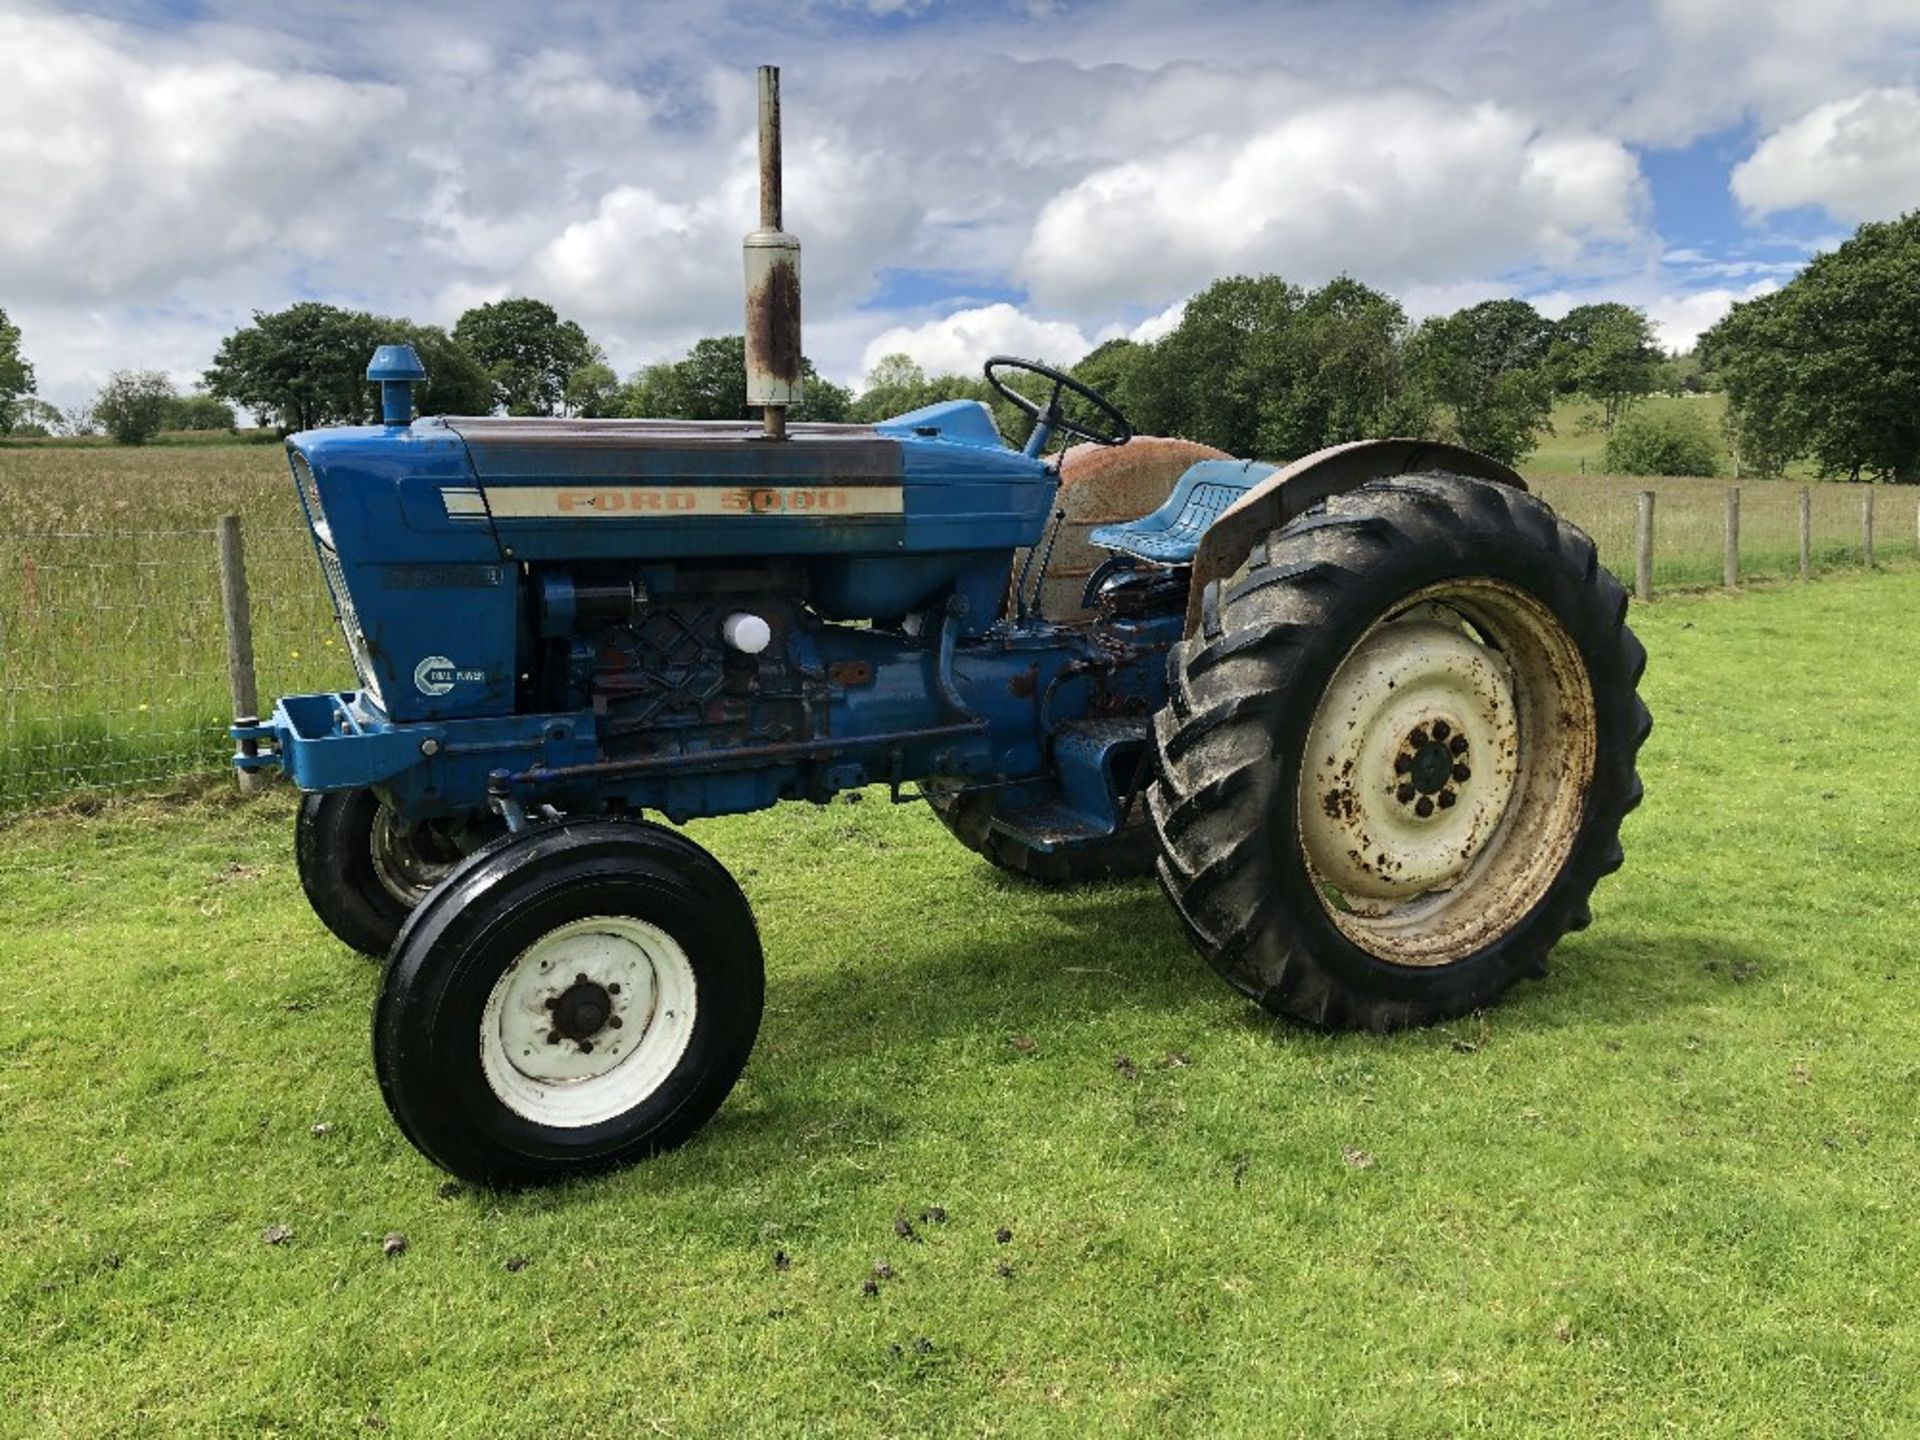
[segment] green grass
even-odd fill
[[[761,921],[771,974],[761,1044],[733,1100],[693,1146],[626,1174],[541,1195],[452,1194],[388,1123],[369,1070],[367,1020],[378,972],[331,941],[306,912],[292,869],[285,794],[246,806],[214,794],[22,820],[0,834],[0,1128],[0,1428],[26,1434],[413,1434],[1893,1435],[1920,1428],[1920,1266],[1913,1226],[1920,888],[1910,797],[1920,791],[1906,617],[1920,604],[1920,571],[1664,603],[1635,617],[1652,655],[1646,805],[1628,822],[1628,868],[1601,887],[1594,927],[1560,947],[1554,973],[1488,1016],[1402,1037],[1324,1037],[1265,1020],[1204,971],[1151,885],[1051,894],[1008,883],[952,843],[927,814],[883,799],[706,824],[694,832],[740,875]],[[892,1223],[937,1203],[950,1218],[902,1241]],[[860,1287],[879,1259],[895,1271],[872,1299]]]

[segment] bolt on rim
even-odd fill
[[[534,1123],[556,1128],[579,1128],[602,1123],[627,1112],[658,1090],[680,1061],[690,1041],[696,1012],[697,984],[684,949],[660,927],[631,917],[602,915],[574,921],[548,932],[516,957],[494,985],[481,1018],[481,1068],[494,1095],[514,1113]]]
[[[1544,603],[1504,582],[1477,578],[1449,581],[1423,590],[1367,631],[1342,660],[1318,705],[1309,731],[1297,808],[1303,852],[1320,901],[1342,935],[1382,961],[1409,966],[1438,966],[1460,959],[1512,928],[1543,896],[1572,851],[1595,767],[1597,713],[1586,668],[1572,639]]]

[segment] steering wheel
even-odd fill
[[[1083,383],[1061,371],[1037,362],[1009,356],[994,356],[986,362],[983,375],[991,388],[1036,422],[1024,448],[1027,455],[1039,455],[1056,430],[1101,446],[1115,446],[1127,443],[1134,434],[1132,425],[1114,404]],[[1029,372],[1051,383],[1051,390],[1044,404],[1008,384],[997,372],[1004,370]],[[1060,403],[1064,391],[1088,401],[1099,413],[1099,417],[1070,417]],[[1094,429],[1092,423],[1101,417],[1111,421],[1111,430]]]

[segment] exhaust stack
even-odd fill
[[[759,71],[760,228],[748,235],[743,243],[746,293],[745,324],[745,365],[748,404],[763,406],[764,438],[778,440],[786,438],[786,406],[799,403],[803,396],[800,303],[800,242],[782,230],[781,132],[778,67],[762,66]]]

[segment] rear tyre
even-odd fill
[[[1376,481],[1316,506],[1259,544],[1237,572],[1202,594],[1202,629],[1172,650],[1169,703],[1155,721],[1160,773],[1147,798],[1162,853],[1159,873],[1195,944],[1224,978],[1270,1010],[1326,1027],[1387,1029],[1433,1022],[1493,1004],[1520,978],[1544,973],[1547,953],[1565,932],[1586,924],[1590,892],[1620,862],[1619,827],[1641,796],[1634,758],[1652,723],[1635,690],[1646,654],[1625,624],[1626,594],[1598,564],[1593,542],[1534,497],[1509,487],[1437,472]]]
[[[499,820],[489,815],[456,821],[432,821],[407,827],[371,789],[304,794],[296,820],[295,853],[300,882],[314,912],[338,939],[369,957],[384,957],[408,915],[466,854],[503,832]]]
[[[992,790],[945,791],[922,787],[932,811],[959,842],[1005,872],[1042,885],[1061,886],[1137,878],[1153,873],[1158,847],[1142,806],[1136,802],[1127,822],[1113,835],[1077,846],[1047,851],[1037,850],[992,827],[995,800]]]
[[[642,821],[562,821],[525,831],[466,859],[414,913],[396,942],[376,1007],[373,1054],[383,1097],[407,1139],[440,1167],[475,1183],[506,1188],[544,1184],[635,1162],[686,1141],[715,1113],[740,1075],[756,1038],[763,998],[763,956],[751,913],[735,882],[713,857],[679,833]]]

